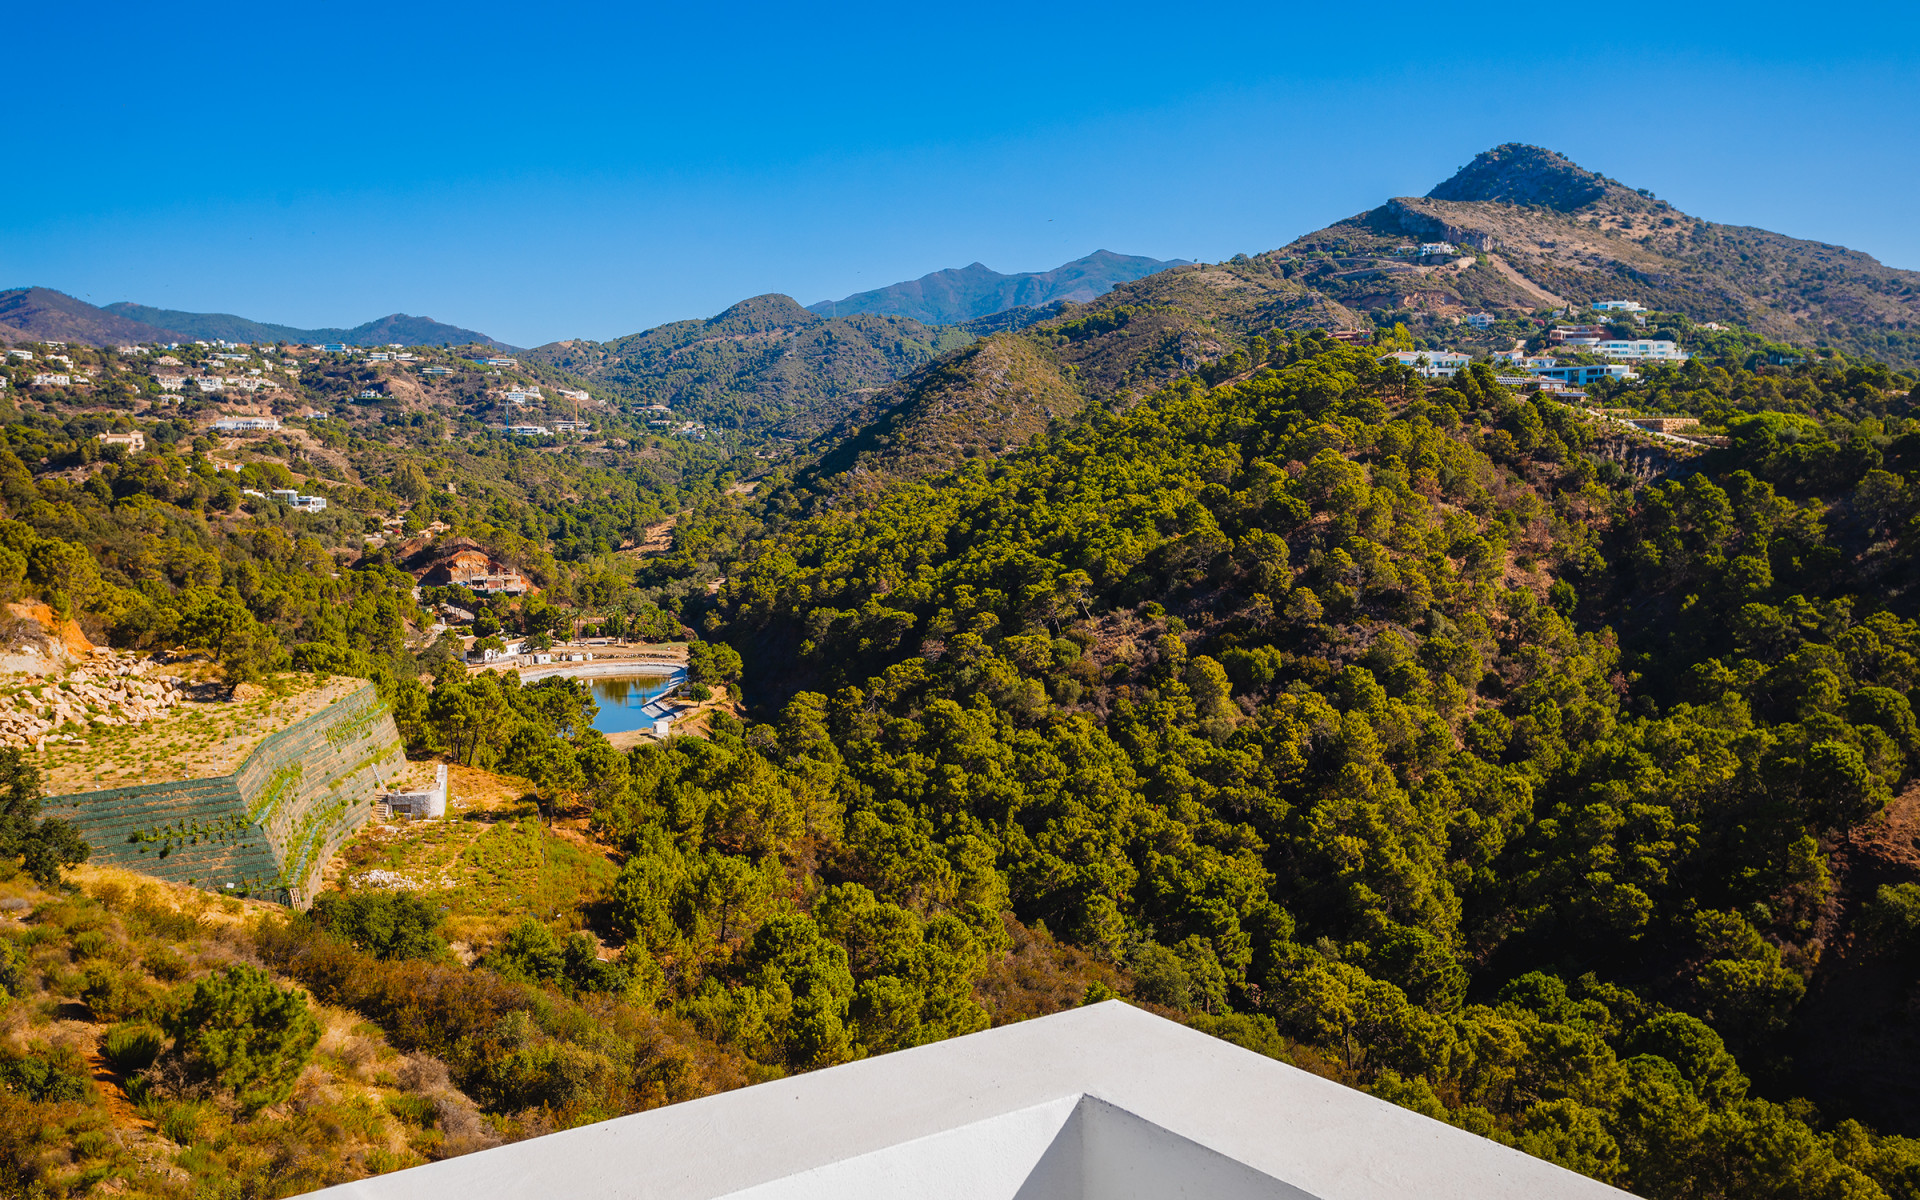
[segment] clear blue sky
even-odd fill
[[[28,5],[8,18],[11,176],[0,192],[0,287],[43,284],[101,304],[122,299],[308,326],[351,325],[395,310],[435,317],[526,346],[569,336],[609,338],[776,290],[808,303],[979,260],[1000,271],[1041,270],[1095,249],[1209,261],[1267,249],[1394,195],[1423,193],[1483,149],[1508,140],[1540,143],[1699,216],[1854,246],[1897,266],[1920,269],[1920,27],[1914,5],[1286,5],[500,5],[207,5]]]

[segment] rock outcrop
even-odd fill
[[[187,699],[178,680],[151,674],[153,662],[133,655],[97,655],[87,664],[58,679],[37,677],[9,692],[0,692],[0,745],[38,748],[48,740],[77,740],[89,725],[138,725],[162,716]]]

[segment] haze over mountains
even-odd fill
[[[198,313],[161,309],[124,301],[105,306],[104,311],[180,334],[184,338],[252,343],[282,341],[310,343],[340,343],[359,346],[384,345],[397,342],[413,345],[451,345],[478,344],[509,348],[506,344],[479,332],[438,322],[430,318],[396,313],[350,328],[303,328],[260,322],[226,313]]]
[[[1018,307],[1042,307],[1060,301],[1088,302],[1116,286],[1174,266],[1190,265],[1186,260],[1162,260],[1100,251],[1045,272],[1002,274],[976,262],[964,268],[936,271],[918,279],[860,293],[835,301],[823,301],[807,306],[809,311],[826,316],[849,316],[862,312],[914,319],[929,324],[951,324],[973,320]]]
[[[474,344],[504,348],[512,348],[482,333],[398,312],[352,328],[309,329],[259,322],[230,314],[185,312],[122,302],[100,307],[43,286],[0,291],[0,342],[49,340],[70,341],[103,346],[127,343],[208,340],[253,343],[286,341],[315,344],[338,343],[357,346],[397,344],[436,346]]]

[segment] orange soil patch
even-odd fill
[[[61,621],[45,603],[22,601],[9,604],[6,609],[16,617],[37,621],[50,634],[60,640],[69,654],[78,657],[85,657],[94,653],[96,649],[72,619]]]

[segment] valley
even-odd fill
[[[1645,1197],[1913,1197],[1920,1174],[1920,1094],[1901,1082],[1920,1039],[1920,856],[1914,853],[1920,693],[1920,278],[1842,248],[1701,220],[1539,147],[1504,145],[1434,188],[1217,264],[1100,255],[1024,276],[966,268],[808,308],[778,293],[624,337],[516,350],[454,326],[308,330],[121,304],[98,310],[40,288],[0,296],[0,593],[0,1168],[37,1195],[284,1196],[1114,998]],[[239,821],[197,791],[167,820],[113,824],[108,806],[232,776]],[[244,889],[200,870],[231,846],[256,857]],[[444,770],[444,814],[408,815]]]

